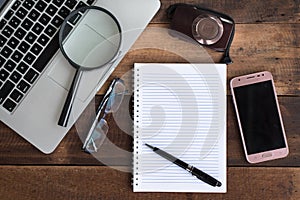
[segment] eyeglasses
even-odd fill
[[[89,131],[86,139],[84,143],[82,148],[85,152],[90,153],[94,153],[98,151],[104,140],[109,129],[107,121],[105,119],[108,113],[113,113],[117,111],[123,99],[125,92],[125,88],[124,81],[118,78],[117,78],[112,81],[112,82],[107,91],[96,112],[96,117]],[[100,118],[102,112],[104,108],[104,113],[102,117]]]

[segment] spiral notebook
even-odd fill
[[[172,64],[136,63],[134,67],[134,127],[133,178],[133,192],[208,192],[225,193],[227,188],[226,173],[226,64]],[[194,166],[212,176],[223,183],[221,187],[215,187],[208,185],[186,171],[155,153],[144,144],[146,143],[155,146]]]

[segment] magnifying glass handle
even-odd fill
[[[67,126],[69,118],[72,108],[77,91],[79,86],[80,80],[82,76],[82,70],[78,69],[77,69],[69,91],[63,108],[58,122],[58,125],[65,127]]]

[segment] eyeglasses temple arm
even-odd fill
[[[104,106],[108,100],[111,93],[113,89],[115,84],[119,79],[117,78],[113,80],[105,94],[102,101],[101,102],[96,111],[96,115],[92,125],[83,144],[82,149],[85,150],[87,146],[88,142],[90,139],[97,123],[97,121],[99,117]]]

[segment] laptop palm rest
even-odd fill
[[[55,60],[53,62],[53,66],[51,70],[48,74],[48,77],[57,84],[63,88],[67,91],[68,91],[70,87],[76,70],[71,66],[61,53],[58,53]],[[102,77],[107,71],[109,67],[108,65],[101,68],[89,71],[84,71],[80,83],[76,96],[80,101],[85,102],[90,95],[95,90],[99,83],[99,77]]]

